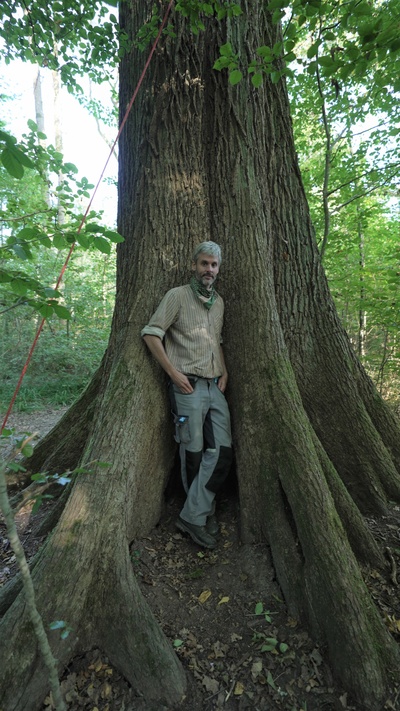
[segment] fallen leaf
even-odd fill
[[[111,685],[107,682],[104,682],[101,688],[101,697],[104,699],[110,698],[110,697],[112,694],[112,689]]]
[[[229,596],[226,596],[222,597],[218,603],[218,605],[219,605],[229,602],[230,599]]]
[[[199,595],[198,599],[201,604],[205,603],[210,597],[212,593],[210,590],[205,590]]]
[[[290,628],[294,628],[298,625],[298,621],[295,619],[291,617],[289,617],[287,622],[286,625],[286,626]]]
[[[213,654],[214,658],[221,658],[225,657],[225,650],[228,648],[224,644],[222,649],[221,644],[218,640],[213,646],[212,648],[213,650]]]
[[[219,688],[219,684],[217,680],[212,678],[208,676],[204,676],[202,680],[202,683],[208,692],[215,694],[218,692]]]
[[[243,694],[244,692],[244,686],[241,682],[237,682],[234,689],[234,695],[238,696]]]
[[[263,668],[263,666],[262,661],[257,661],[253,663],[251,670],[252,676],[255,678],[260,674]]]

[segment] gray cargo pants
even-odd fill
[[[171,382],[169,386],[170,399],[175,426],[175,438],[180,446],[181,472],[183,484],[187,497],[180,515],[187,522],[201,526],[205,525],[208,516],[213,512],[215,495],[228,475],[232,460],[230,416],[228,406],[224,395],[218,388],[216,379],[188,377],[195,392],[185,395]]]

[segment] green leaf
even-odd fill
[[[229,73],[229,82],[231,85],[235,85],[239,83],[242,79],[243,75],[241,71],[237,69],[236,69]]]
[[[10,470],[16,472],[25,472],[26,470],[25,468],[16,462],[9,462],[8,465],[7,465]]]
[[[45,498],[41,495],[39,495],[35,497],[34,502],[32,509],[32,514],[33,514],[37,513],[43,501],[43,498]]]
[[[21,296],[25,296],[28,290],[28,287],[25,279],[18,277],[17,277],[12,280],[10,285],[13,292]]]
[[[24,457],[31,457],[33,453],[33,446],[29,443],[23,447],[21,451]]]
[[[275,691],[276,689],[276,685],[272,676],[271,672],[269,671],[268,670],[267,677],[267,682]]]
[[[45,287],[44,289],[44,293],[46,297],[46,298],[50,299],[53,298],[57,298],[61,297],[61,292],[51,287]]]
[[[68,308],[64,306],[57,304],[53,304],[52,307],[54,311],[58,318],[68,320],[72,319],[71,318],[71,314]]]
[[[225,56],[217,59],[214,63],[213,68],[218,71],[220,71],[225,68],[229,67],[231,63],[231,58],[229,57],[225,57]]]
[[[319,64],[324,67],[330,67],[331,65],[335,65],[336,63],[332,58],[331,56],[327,55],[320,57],[318,59]]]
[[[94,247],[103,253],[109,255],[111,252],[111,248],[110,244],[105,238],[100,236],[96,236],[93,242]]]
[[[51,305],[47,304],[41,304],[41,305],[37,307],[37,310],[44,319],[47,319],[51,317],[53,313],[53,308]]]
[[[13,279],[14,278],[13,274],[3,269],[0,269],[0,283],[10,283]]]
[[[78,169],[74,164],[70,163],[64,163],[62,167],[62,172],[65,173],[69,172],[72,173],[78,173]]]
[[[21,150],[15,147],[11,149],[15,156],[18,161],[24,166],[31,169],[36,167],[35,166],[35,165],[29,157]]]
[[[15,178],[20,179],[23,177],[24,171],[23,167],[21,163],[17,158],[14,153],[10,148],[5,148],[0,155],[0,159],[7,172]]]
[[[261,46],[262,47],[257,48],[257,55],[261,57],[271,59],[272,57],[272,51],[270,47],[265,45]]]
[[[231,43],[227,43],[223,45],[222,45],[219,50],[221,55],[224,56],[231,56],[233,52]]]
[[[111,242],[116,243],[121,243],[125,241],[125,238],[117,232],[109,230],[106,230],[104,234]]]
[[[42,473],[37,473],[31,476],[31,480],[37,483],[46,483],[48,478],[46,474]]]
[[[14,244],[13,246],[12,244],[12,249],[16,255],[17,256],[22,260],[28,260],[33,258],[33,256],[30,250],[26,247],[25,247],[20,244]]]
[[[107,229],[103,226],[95,223],[88,223],[85,227],[85,232],[90,233],[99,233],[104,234],[106,230]]]
[[[0,140],[6,143],[6,145],[11,147],[16,144],[16,140],[14,137],[2,130],[0,130]]]
[[[53,237],[53,245],[56,249],[60,250],[65,248],[66,246],[66,241],[64,237],[61,233],[55,233]]]
[[[13,432],[13,429],[3,428],[2,432],[1,433],[1,437],[5,437],[4,438],[11,436]]]
[[[258,72],[259,73],[256,73],[252,76],[251,81],[253,85],[255,88],[259,88],[262,84],[263,83],[263,79],[262,74]]]
[[[282,74],[281,72],[273,71],[270,76],[271,76],[271,80],[273,84],[277,84],[281,78]]]
[[[77,234],[76,237],[77,242],[85,249],[88,249],[91,243],[91,242],[86,235],[81,232],[82,233]]]
[[[315,42],[315,43],[311,45],[307,51],[307,56],[308,58],[312,58],[315,57],[318,52],[321,42],[319,41],[320,42]]]
[[[24,227],[17,233],[16,237],[21,240],[22,239],[26,239],[35,238],[42,233],[35,227]]]

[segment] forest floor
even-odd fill
[[[179,711],[362,711],[333,679],[324,650],[314,643],[300,623],[289,615],[276,580],[268,547],[264,545],[242,545],[239,536],[239,513],[235,484],[223,492],[218,504],[220,531],[217,549],[210,551],[202,550],[174,527],[182,502],[182,495],[171,487],[167,493],[164,511],[158,526],[148,536],[134,542],[131,548],[131,559],[144,596],[187,671],[188,689]],[[127,683],[100,650],[94,649],[71,663],[62,675],[62,687],[70,711],[173,711],[159,704],[150,706],[136,697]],[[400,642],[400,599],[399,592],[400,560],[399,507],[393,507],[391,514],[383,519],[368,519],[368,523],[386,554],[387,571],[364,570],[365,581],[385,623],[395,638]],[[51,503],[47,503],[34,515],[29,504],[17,513],[17,525],[27,556],[30,560],[43,541],[37,530]],[[42,437],[56,422],[64,410],[12,415],[9,426],[20,432],[38,431]],[[16,565],[4,525],[0,519],[0,587],[16,574]],[[396,684],[382,709],[400,709],[400,685]],[[49,711],[54,708],[49,695],[40,711]]]

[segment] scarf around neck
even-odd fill
[[[213,284],[209,290],[202,284],[193,275],[190,281],[190,286],[195,295],[199,298],[207,309],[210,309],[214,303],[217,297],[217,293],[215,289]]]

